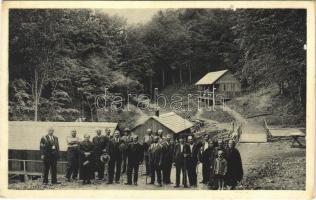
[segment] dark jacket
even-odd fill
[[[80,162],[81,164],[85,162],[86,161],[90,161],[91,163],[93,159],[94,147],[94,146],[92,142],[88,140],[88,141],[85,140],[81,142],[79,146],[80,160]],[[85,157],[85,153],[90,153],[90,155],[86,156]]]
[[[50,138],[49,135],[46,135],[42,137],[40,141],[40,151],[42,156],[43,154],[45,158],[49,158],[51,156],[57,156],[55,157],[59,158],[59,145],[58,138],[55,136],[53,136],[53,142]]]
[[[139,143],[132,143],[128,145],[127,154],[128,160],[128,164],[130,165],[139,164],[143,161],[143,157],[144,153],[143,146]]]
[[[227,167],[227,171],[226,178],[235,181],[239,181],[242,179],[243,175],[243,170],[241,158],[239,151],[235,148],[231,149],[228,149],[226,152]]]
[[[188,161],[191,165],[192,164],[196,165],[198,161],[198,156],[200,148],[200,145],[196,143],[194,143],[192,148],[192,152],[191,149],[190,144],[188,144],[188,153],[189,151]]]
[[[166,141],[166,144],[163,149],[163,162],[169,165],[172,164],[173,160],[174,149],[175,147],[174,143],[170,143],[172,142],[168,143]]]
[[[92,142],[94,146],[94,151],[96,155],[100,155],[104,152],[102,152],[105,148],[106,147],[105,144],[105,137],[103,136],[95,136],[94,138],[93,136]]]
[[[112,138],[109,142],[108,152],[112,160],[113,159],[117,160],[118,159],[122,159],[122,152],[120,148],[120,145],[124,143],[121,139],[120,140],[119,138],[117,142],[115,138]]]
[[[185,164],[189,155],[190,151],[189,150],[189,146],[187,144],[183,144],[183,149],[181,153],[181,144],[179,143],[175,146],[174,153],[174,159],[173,159],[176,165],[176,166],[180,166]]]
[[[149,149],[149,155],[150,163],[155,166],[161,166],[163,161],[163,148],[161,144],[157,143],[153,143],[153,145],[152,143]]]
[[[200,155],[199,154],[200,158],[199,159],[201,163],[203,163],[205,165],[209,165],[213,163],[214,163],[215,155],[215,147],[209,147],[205,149],[204,150],[202,145]]]

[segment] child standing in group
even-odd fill
[[[224,153],[221,149],[219,152],[218,150],[218,156],[215,161],[214,166],[214,173],[218,183],[218,190],[223,190],[224,188],[224,176],[226,175],[227,171],[227,162],[225,158],[224,157]]]

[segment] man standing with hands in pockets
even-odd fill
[[[43,160],[44,168],[44,176],[43,183],[44,185],[48,184],[48,176],[49,170],[51,170],[52,184],[60,184],[60,182],[57,182],[57,161],[59,158],[59,145],[58,138],[52,134],[54,133],[54,128],[49,128],[48,133],[48,134],[42,137],[40,142],[40,146],[41,158]]]

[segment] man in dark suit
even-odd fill
[[[90,140],[90,136],[86,134],[84,136],[84,140],[80,143],[79,147],[80,157],[80,165],[81,171],[80,169],[81,175],[81,177],[83,181],[83,184],[89,184],[91,183],[90,179],[93,178],[94,178],[93,162],[94,152],[94,146],[92,142]]]
[[[143,143],[144,152],[144,156],[146,171],[146,175],[148,176],[150,172],[149,159],[149,153],[148,151],[150,146],[153,142],[152,130],[151,129],[147,129],[147,135],[145,135]]]
[[[113,137],[113,135],[111,135],[111,130],[108,128],[106,128],[105,131],[105,137],[107,141],[111,140]]]
[[[200,148],[200,146],[199,144],[194,142],[192,136],[188,136],[188,147],[189,152],[187,169],[188,173],[189,181],[191,187],[197,187],[197,176],[196,169],[198,162],[198,156]]]
[[[125,128],[123,132],[124,134],[122,138],[123,141],[126,147],[131,143],[133,142],[133,137],[132,139],[131,133],[129,128]],[[126,172],[128,159],[127,158],[127,153],[126,149],[122,152],[123,156],[123,160],[122,173],[125,173]]]
[[[41,159],[43,160],[44,168],[44,175],[43,184],[48,184],[48,174],[50,169],[51,171],[51,175],[52,181],[51,179],[52,184],[60,184],[57,180],[57,161],[59,158],[59,145],[58,138],[52,134],[54,133],[54,128],[49,128],[48,133],[47,135],[42,137],[40,141],[40,145]]]
[[[171,136],[169,133],[166,138],[166,141],[164,142],[163,159],[162,167],[163,171],[163,183],[166,184],[172,184],[170,178],[172,166],[173,159],[174,145],[172,141],[171,140]]]
[[[72,130],[71,135],[70,137],[67,137],[67,146],[68,144],[67,153],[67,165],[66,180],[69,181],[70,181],[71,175],[73,180],[77,179],[79,166],[79,150],[78,152],[79,146],[79,139],[76,135],[76,130]]]
[[[154,143],[152,144],[151,145],[149,149],[150,162],[151,172],[151,180],[150,184],[154,184],[155,183],[155,179],[156,175],[157,177],[158,186],[162,187],[162,183],[161,176],[162,176],[161,172],[163,155],[163,149],[161,145],[159,144],[158,140],[159,140],[158,136],[154,136]]]
[[[205,184],[209,184],[209,186],[212,186],[214,179],[213,181],[213,165],[215,157],[214,150],[214,145],[213,141],[209,140],[209,136],[205,134],[200,153],[200,160],[202,164],[202,179],[201,183]],[[211,179],[212,177],[212,180],[209,179]]]
[[[144,154],[143,147],[138,141],[138,136],[136,135],[134,136],[133,137],[133,143],[129,144],[127,150],[128,165],[127,168],[127,183],[124,184],[128,185],[132,185],[132,175],[134,172],[133,181],[134,185],[137,185],[139,165],[142,163]]]
[[[115,182],[118,183],[119,183],[121,171],[122,155],[122,151],[120,146],[124,143],[123,142],[120,138],[120,134],[119,131],[115,131],[114,136],[114,137],[111,141],[110,139],[108,150],[110,157],[110,159],[108,169],[109,179],[107,184],[113,184],[114,174],[115,172]]]
[[[105,163],[101,162],[100,157],[106,151],[105,147],[106,147],[105,143],[105,139],[104,136],[101,135],[101,131],[99,128],[96,132],[97,134],[94,138],[93,136],[92,142],[94,146],[95,164],[95,170],[96,170],[98,175],[98,179],[101,180],[104,178],[104,164]]]
[[[225,177],[225,182],[228,186],[232,190],[236,188],[237,184],[242,180],[243,175],[243,171],[242,162],[239,150],[235,148],[235,142],[234,140],[230,140],[228,144],[228,149],[226,153],[227,165],[227,173]]]
[[[179,142],[175,147],[174,156],[174,160],[176,167],[176,186],[174,187],[178,188],[180,185],[180,175],[182,171],[182,178],[183,176],[182,183],[185,188],[187,188],[188,187],[187,182],[187,160],[189,153],[189,148],[187,144],[185,144],[184,140],[185,139],[181,137],[179,138]]]

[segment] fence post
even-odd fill
[[[23,166],[24,180],[25,182],[28,181],[28,178],[26,170],[26,160],[23,160]]]

